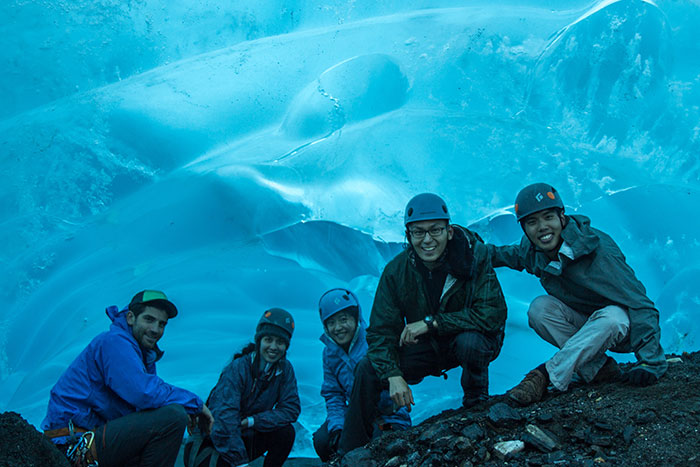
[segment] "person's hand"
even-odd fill
[[[425,334],[429,332],[428,326],[423,320],[407,324],[404,328],[401,334],[399,344],[401,346],[410,344],[414,344],[418,342],[418,336]]]
[[[246,417],[242,419],[241,420],[241,428],[245,429],[246,428],[248,427],[248,418]]]
[[[198,416],[198,420],[200,429],[203,433],[210,434],[213,428],[214,418],[212,414],[206,405],[203,405],[202,410]]]
[[[210,434],[212,429],[214,420],[213,416],[207,407],[203,404],[202,410],[199,414],[193,415],[189,415],[189,419],[187,427],[188,434],[192,434],[195,428],[199,427],[202,433]]]
[[[623,376],[623,381],[636,386],[648,386],[657,382],[658,380],[657,376],[652,372],[647,369],[643,363],[642,365],[636,366],[630,370],[626,372]]]
[[[411,410],[411,405],[415,405],[411,389],[406,382],[403,377],[400,376],[388,377],[389,387],[389,394],[397,409],[405,406],[410,413]]]

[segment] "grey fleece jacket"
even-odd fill
[[[630,322],[630,330],[624,341],[612,350],[620,352],[634,352],[639,363],[660,378],[668,367],[660,341],[659,312],[646,294],[646,290],[626,261],[625,257],[613,239],[603,232],[590,226],[590,219],[581,215],[572,215],[562,233],[563,240],[573,251],[573,260],[561,255],[562,261],[560,268],[550,261],[544,252],[536,250],[525,234],[519,245],[497,246],[487,244],[493,267],[506,266],[519,271],[525,270],[538,277],[546,292],[560,300],[576,311],[589,315],[597,310],[610,305],[617,305],[628,311]]]

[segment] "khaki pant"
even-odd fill
[[[619,343],[627,336],[630,324],[628,312],[617,306],[608,306],[598,310],[589,316],[576,311],[554,297],[547,295],[537,297],[531,304],[528,312],[529,324],[542,338],[560,349],[546,364],[551,383],[557,390],[566,391],[575,372],[586,382],[592,381],[607,359],[605,352]]]

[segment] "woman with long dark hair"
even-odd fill
[[[235,355],[231,363],[223,370],[217,383],[210,393],[207,403],[215,419],[211,435],[203,437],[195,436],[185,446],[185,466],[190,467],[225,467],[242,465],[255,459],[266,453],[264,467],[281,466],[288,457],[295,439],[295,431],[292,425],[300,415],[300,403],[294,370],[286,355],[294,329],[294,321],[290,313],[280,308],[273,308],[264,312],[257,325],[254,340]]]

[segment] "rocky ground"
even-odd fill
[[[645,388],[633,387],[620,382],[574,387],[565,393],[549,392],[543,401],[524,408],[508,406],[506,396],[498,396],[469,410],[462,409],[443,412],[404,432],[390,433],[362,448],[357,449],[328,465],[335,467],[381,467],[494,466],[498,465],[523,466],[639,466],[700,466],[700,352],[669,357],[669,370],[659,383]]]
[[[460,409],[443,412],[406,431],[391,433],[330,463],[328,467],[379,467],[508,466],[639,466],[700,466],[700,352],[671,357],[668,373],[659,383],[643,389],[619,383],[575,387],[565,393],[550,392],[542,402],[524,408],[508,406],[504,396],[498,396],[469,410]],[[29,467],[68,466],[67,461],[43,436],[16,413],[8,412],[0,414],[0,467],[19,466]],[[317,460],[297,459],[286,464],[304,466],[319,465]]]
[[[64,455],[56,449],[54,445],[19,415],[13,412],[0,413],[0,467],[71,467]]]

